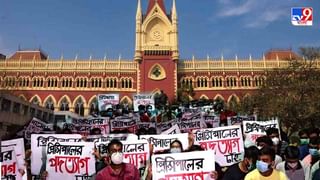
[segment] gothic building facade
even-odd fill
[[[138,0],[136,19],[136,35],[134,59],[127,60],[121,59],[114,60],[110,59],[90,59],[84,60],[72,59],[50,59],[40,50],[31,51],[19,50],[10,57],[0,61],[0,86],[1,90],[12,92],[16,95],[28,101],[56,111],[71,111],[85,116],[96,109],[96,95],[106,93],[119,93],[122,102],[132,103],[132,95],[138,93],[157,93],[163,90],[172,102],[177,96],[178,88],[185,85],[194,87],[195,96],[189,98],[223,99],[227,104],[231,101],[240,101],[241,97],[248,95],[262,85],[267,71],[275,68],[288,67],[288,58],[292,58],[297,55],[289,50],[281,51],[271,51],[260,59],[237,59],[226,59],[222,57],[218,59],[207,58],[203,59],[180,59],[178,32],[178,18],[175,0],[168,14],[163,0],[149,0],[147,11],[143,13],[140,0]]]

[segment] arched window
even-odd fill
[[[240,80],[241,86],[244,87],[250,87],[251,85],[251,78],[249,77],[241,77]]]
[[[36,105],[40,105],[40,101],[37,96],[34,96],[31,101],[31,103]]]
[[[92,114],[97,114],[98,112],[98,105],[97,100],[95,97],[93,101],[92,99],[92,102],[90,104],[90,108],[89,113]]]
[[[67,99],[65,98],[64,97],[60,104],[60,108],[59,106],[60,111],[69,111],[69,103]]]
[[[254,83],[256,84],[253,84],[257,87],[263,86],[265,84],[266,78],[263,76],[256,76],[254,79]]]
[[[117,79],[115,78],[107,78],[106,81],[106,88],[117,88]]]
[[[206,87],[208,87],[208,81],[206,77],[201,77],[197,78],[197,87],[201,88]]]
[[[75,106],[75,113],[81,116],[84,116],[84,103],[82,99],[83,98],[80,98],[76,101]]]
[[[236,87],[237,85],[237,78],[235,77],[227,77],[226,80],[226,86],[229,87]]]
[[[53,111],[54,111],[54,102],[51,97],[48,99],[47,100],[45,103],[45,108],[49,109]]]
[[[16,81],[15,77],[8,76],[10,77],[6,77],[4,81],[5,81],[5,86],[8,87],[14,87],[16,85]]]

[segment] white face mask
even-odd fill
[[[171,148],[170,151],[172,153],[180,153],[181,151],[181,149],[179,148]]]
[[[280,141],[281,140],[277,137],[273,137],[275,138],[272,138],[273,145],[278,145]]]
[[[122,163],[123,161],[123,153],[119,152],[115,152],[117,153],[113,153],[111,156],[111,160],[113,164],[118,165]]]

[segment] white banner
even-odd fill
[[[169,129],[175,125],[180,120],[176,119],[173,119],[173,120],[166,122],[157,123],[157,133],[160,134],[165,131]]]
[[[192,130],[205,128],[207,127],[206,124],[202,118],[198,118],[200,119],[184,120],[182,120],[178,123],[177,123],[179,127],[181,132],[191,132]]]
[[[168,135],[169,134],[180,134],[181,133],[178,125],[176,124],[169,129],[161,133],[162,134]]]
[[[25,154],[24,139],[22,138],[18,138],[20,139],[14,139],[10,140],[2,141],[1,142],[1,150],[3,150],[2,148],[11,147],[15,148],[14,149],[17,163],[17,168],[23,170],[25,173],[22,177],[23,180],[27,180],[27,171],[25,165]]]
[[[153,180],[200,180],[204,180],[211,179],[210,174],[215,170],[215,166],[214,151],[195,151],[197,152],[177,153],[166,154],[152,155],[152,170]]]
[[[141,175],[142,174],[143,174],[145,170],[146,165],[150,155],[149,144],[147,140],[131,140],[129,141],[121,141],[123,145],[123,149],[122,150],[124,157],[123,162],[132,164],[139,169]],[[99,141],[101,142],[96,142],[95,145],[98,150],[102,156],[106,156],[107,154],[107,147],[109,142],[103,142]]]
[[[30,141],[31,135],[31,134],[35,133],[39,133],[43,131],[46,128],[51,129],[53,128],[49,126],[51,125],[48,125],[44,122],[36,118],[33,118],[30,122],[28,126],[25,130],[24,138],[29,141]]]
[[[204,116],[203,117],[203,118],[206,124],[207,123],[212,125],[212,128],[219,127],[220,125],[220,117],[218,116],[210,115],[206,115]]]
[[[156,122],[138,122],[137,127],[138,125],[138,129],[139,129],[143,128],[148,129],[152,127],[152,128],[156,128]]]
[[[75,134],[80,134],[84,136],[90,135],[89,134],[91,129],[95,128],[99,128],[100,129],[102,134],[108,134],[110,133],[109,118],[93,118],[89,119],[75,119],[72,124],[64,124],[64,128],[65,127],[69,129]]]
[[[87,179],[92,176],[95,172],[95,158],[93,154],[94,144],[95,143],[89,142],[50,142],[47,145],[46,154],[47,152],[46,166],[46,170],[48,174],[47,180],[58,180],[56,179],[70,180]]]
[[[46,161],[47,157],[46,148],[48,143],[63,142],[74,142],[72,143],[83,141],[81,140],[82,136],[77,134],[49,134],[51,135],[45,134],[32,134],[31,137],[31,152],[32,150],[31,159],[31,173],[34,175],[39,175],[41,170],[44,171],[46,167]]]
[[[105,111],[109,109],[110,108],[112,108],[112,106],[119,104],[119,94],[101,94],[97,95],[99,111]]]
[[[91,142],[100,143],[105,143],[111,141],[113,139],[117,139],[121,141],[127,141],[134,140],[138,140],[138,136],[135,134],[109,134],[105,135],[95,135],[87,136],[87,140]]]
[[[152,111],[155,110],[155,105],[154,98],[152,94],[137,94],[133,96],[133,100],[134,110],[135,112],[139,111],[139,106],[141,105],[146,106],[150,105],[152,107]]]
[[[203,148],[207,150],[214,150],[216,154],[215,158],[217,162],[218,162],[220,166],[229,166],[238,162],[243,159],[244,150],[243,139],[241,129],[241,127],[237,125],[238,126],[231,126],[215,128],[196,130],[193,131],[194,136],[196,145],[197,143]]]
[[[1,178],[2,180],[9,179],[9,180],[14,179],[20,180],[22,179],[21,175],[18,170],[18,164],[14,147],[13,146],[9,146],[5,147],[2,146],[0,156],[2,164],[1,165]]]
[[[257,121],[257,116],[233,116],[231,117],[227,117],[228,125],[241,125],[243,121]]]
[[[278,120],[272,120],[268,121],[243,121],[243,131],[247,140],[252,142],[256,142],[256,139],[261,136],[266,135],[266,133],[265,131],[270,128],[278,128],[280,135],[280,130]]]
[[[113,120],[110,121],[110,126],[111,132],[119,130],[123,130],[126,129],[131,133],[136,133],[137,127],[137,119],[133,117],[128,117],[124,116],[122,117],[118,117]]]
[[[188,140],[188,133],[184,133],[180,134],[176,134],[162,135],[164,134],[158,135],[144,135],[140,136],[140,139],[145,139],[154,146],[153,148],[153,152],[161,151],[170,149],[170,143],[175,140],[179,140],[182,144],[184,150],[187,150],[188,148],[189,143]]]

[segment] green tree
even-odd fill
[[[295,60],[289,61],[289,67],[282,69],[277,69],[267,72],[267,79],[265,83],[252,97],[253,99],[250,106],[246,107],[247,111],[253,112],[254,110],[258,110],[258,114],[263,120],[272,117],[278,117],[283,127],[287,129],[289,133],[295,132],[304,128],[319,126],[320,122],[320,75],[319,62],[314,60],[320,57],[315,58],[313,55],[308,58],[310,60]]]

